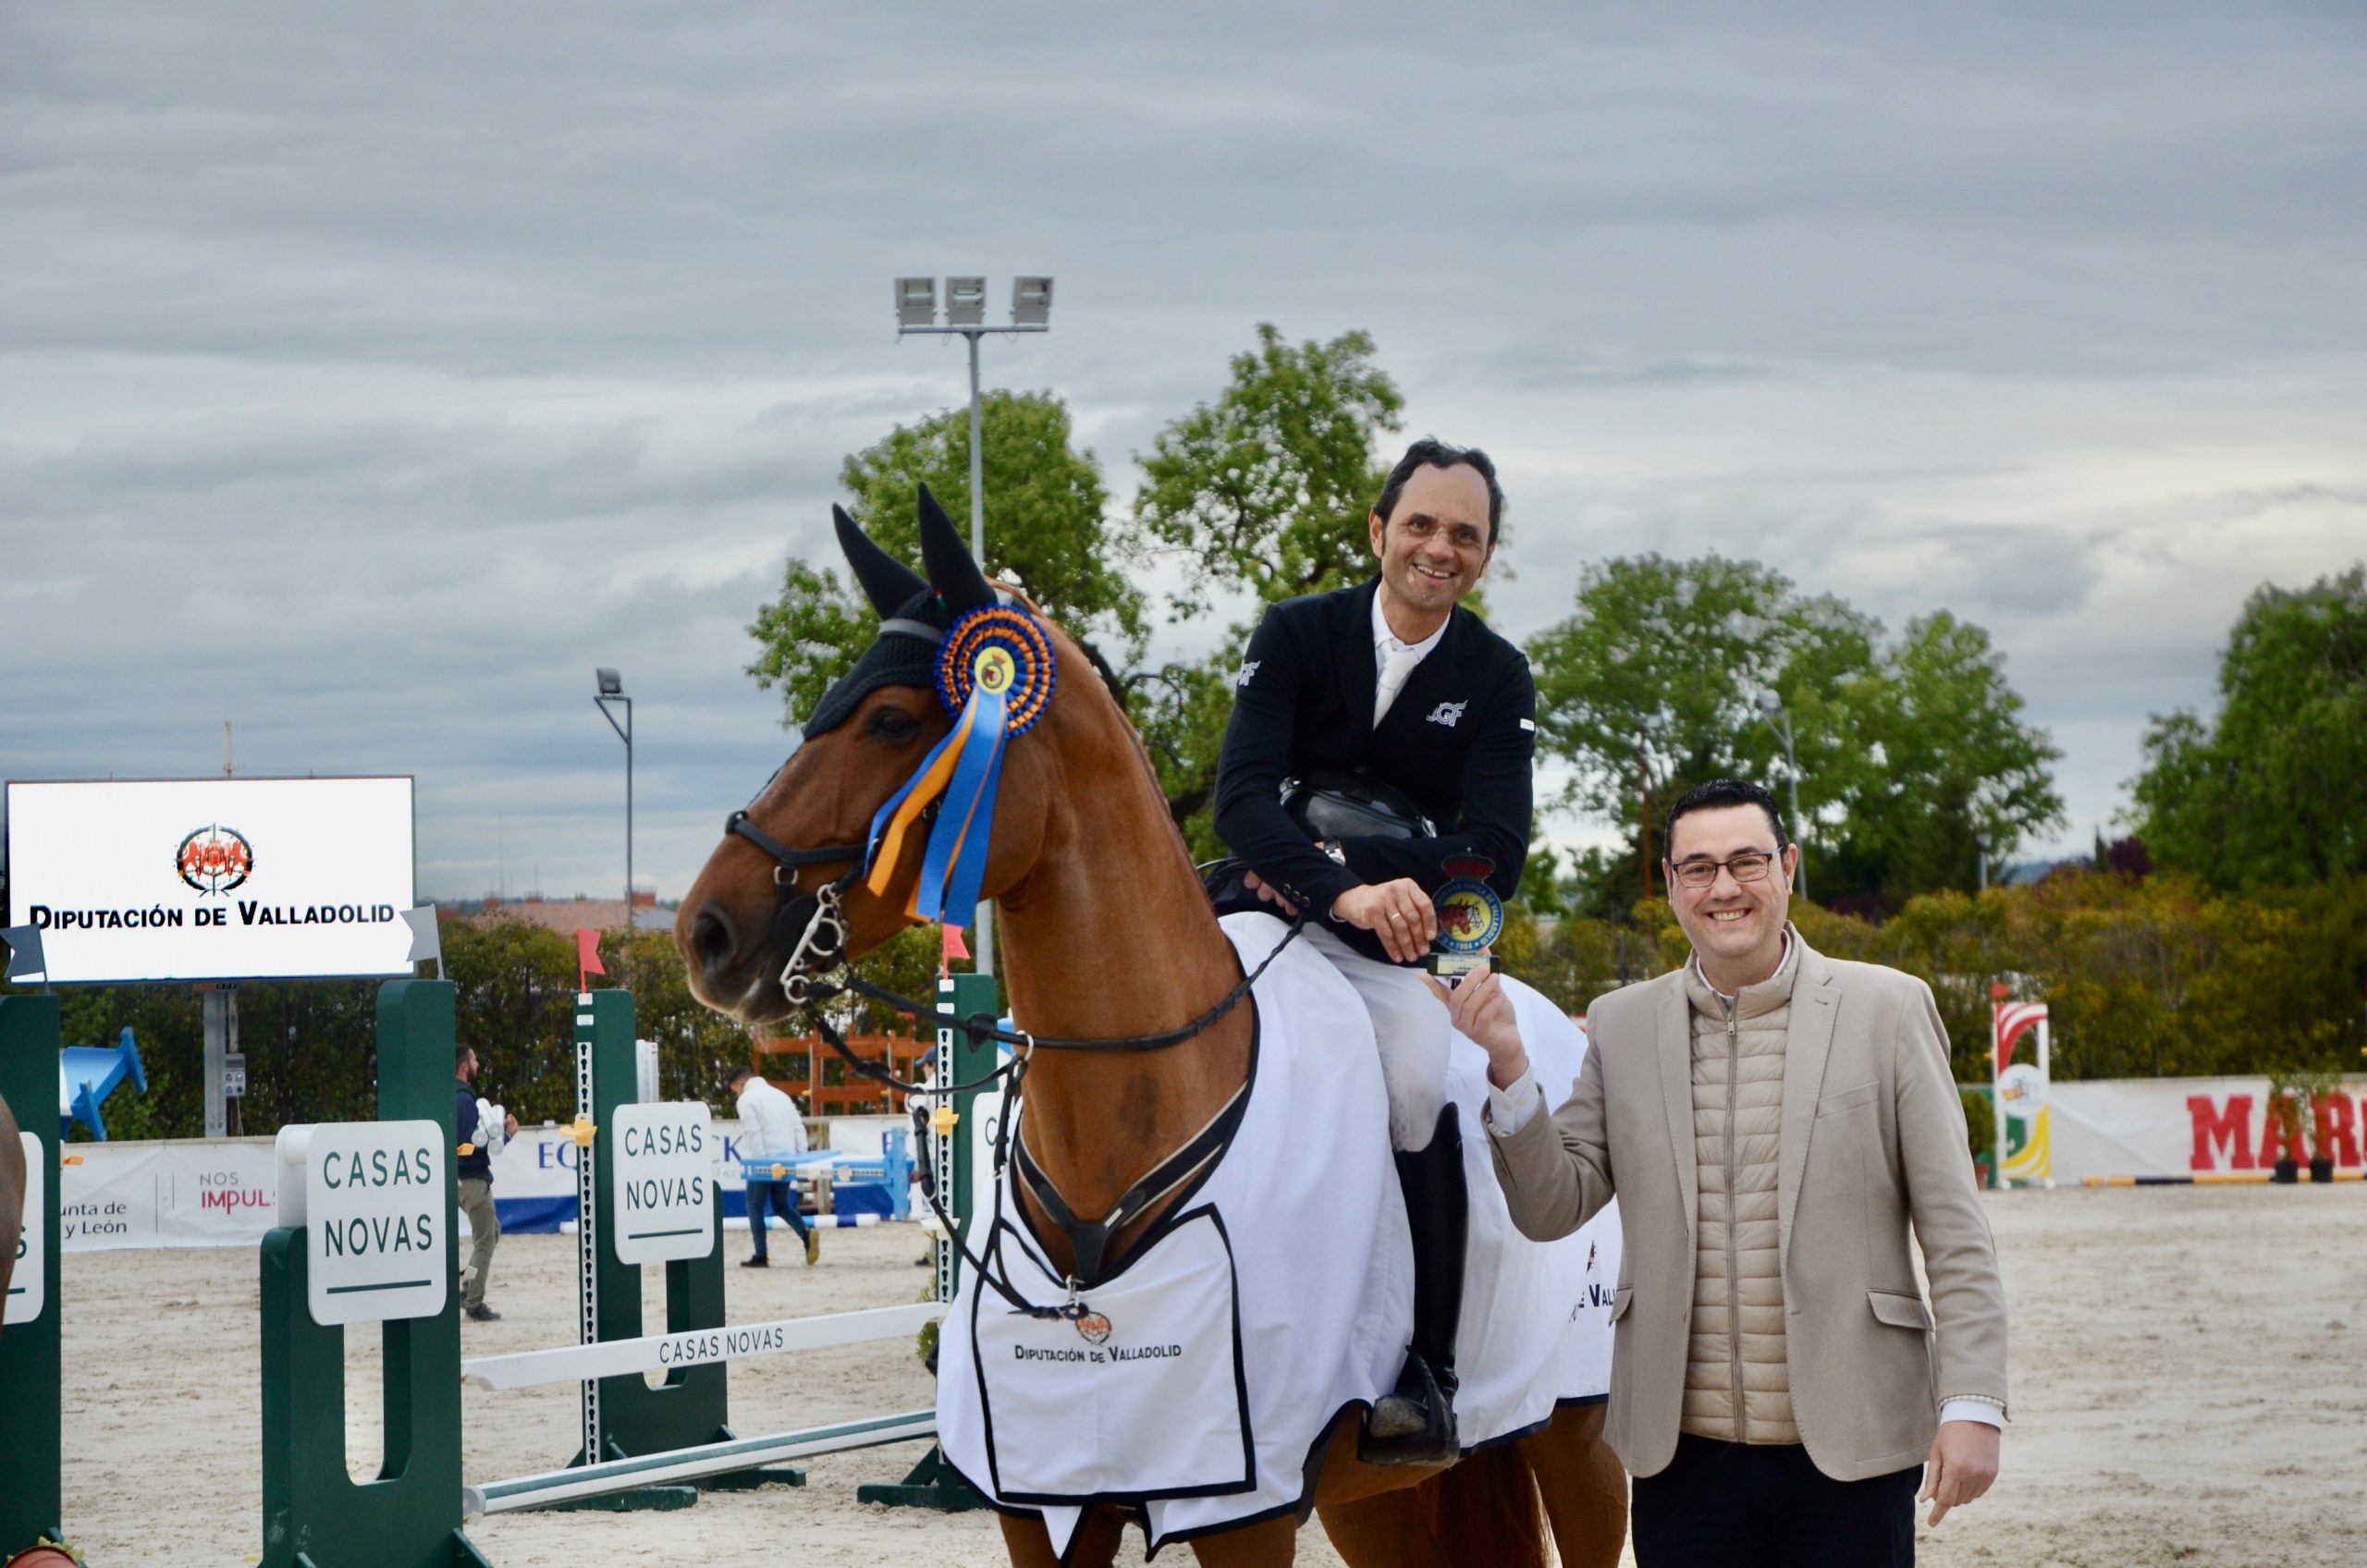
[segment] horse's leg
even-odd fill
[[[1250,1526],[1195,1539],[1191,1544],[1201,1568],[1289,1568],[1294,1558],[1296,1520],[1288,1514]]]
[[[1416,1488],[1407,1487],[1361,1497],[1353,1501],[1318,1506],[1318,1513],[1333,1548],[1352,1568],[1453,1568],[1454,1562],[1437,1541]]]
[[[1087,1510],[1078,1530],[1070,1568],[1108,1568],[1113,1563],[1122,1540],[1122,1520],[1115,1509],[1098,1506]],[[1013,1568],[1061,1568],[1061,1558],[1052,1547],[1048,1529],[1040,1519],[1001,1515],[999,1520]]]
[[[1563,1568],[1617,1568],[1626,1533],[1628,1496],[1627,1476],[1602,1434],[1607,1405],[1599,1403],[1562,1408],[1546,1429],[1521,1441],[1537,1480]]]

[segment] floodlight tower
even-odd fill
[[[632,892],[632,700],[624,693],[618,670],[600,667],[595,671],[597,690],[595,702],[624,744],[626,762],[626,876],[624,921],[628,943],[634,928]],[[625,715],[623,725],[619,725],[609,704],[621,704]]]
[[[1010,323],[991,327],[985,323],[987,279],[981,276],[946,276],[944,323],[938,323],[937,278],[907,276],[894,280],[894,297],[898,335],[960,335],[967,340],[969,380],[969,473],[971,552],[983,572],[986,569],[983,529],[983,447],[979,354],[980,337],[989,333],[1047,333],[1054,282],[1049,276],[1023,276],[1013,279]],[[994,973],[990,906],[980,906],[976,918],[975,956],[978,974]]]

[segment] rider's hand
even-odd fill
[[[1424,982],[1447,1008],[1454,1029],[1482,1047],[1490,1058],[1489,1079],[1498,1088],[1510,1088],[1529,1067],[1511,1001],[1492,969],[1484,966],[1467,974],[1452,989],[1425,973]]]
[[[1253,872],[1244,871],[1244,886],[1264,901],[1280,907],[1284,913],[1294,918],[1298,912],[1296,906],[1270,886],[1265,883]]]
[[[1436,911],[1420,885],[1408,877],[1384,883],[1353,888],[1337,897],[1330,913],[1334,919],[1375,933],[1393,962],[1414,962],[1427,952],[1437,935]]]

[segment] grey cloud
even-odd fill
[[[962,354],[891,337],[886,282],[901,271],[1055,272],[1061,292],[1052,335],[985,346],[988,382],[1067,397],[1122,505],[1161,423],[1215,392],[1260,319],[1298,339],[1367,326],[1409,396],[1408,425],[1481,442],[1509,464],[1516,577],[1490,598],[1515,636],[1558,618],[1585,560],[1645,548],[1756,555],[1897,623],[1944,604],[1985,619],[2065,746],[2076,815],[2108,813],[2145,710],[2207,700],[2212,650],[2256,574],[2315,575],[2357,553],[2366,315],[2358,274],[2367,28],[2344,6],[2005,6],[1945,14],[1867,6],[1478,6],[1447,36],[1413,6],[943,9],[411,5],[337,15],[257,4],[0,9],[0,773],[204,772],[229,717],[255,769],[417,772],[426,883],[462,894],[537,864],[547,891],[602,888],[620,875],[621,751],[588,704],[592,665],[623,668],[640,703],[639,864],[671,893],[789,744],[742,631],[790,552],[821,557],[840,456],[963,396]],[[1196,654],[1247,609],[1230,606],[1159,646]],[[2194,464],[2175,486],[2139,482],[2133,449]]]

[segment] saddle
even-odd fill
[[[1350,771],[1321,770],[1282,780],[1280,799],[1284,812],[1312,842],[1325,842],[1352,837],[1436,838],[1437,829],[1408,794],[1390,785]],[[1227,856],[1196,867],[1218,917],[1243,913],[1273,913],[1245,883],[1250,867],[1236,856]],[[1379,962],[1391,962],[1377,937],[1366,930],[1336,924],[1330,928],[1354,949]]]

